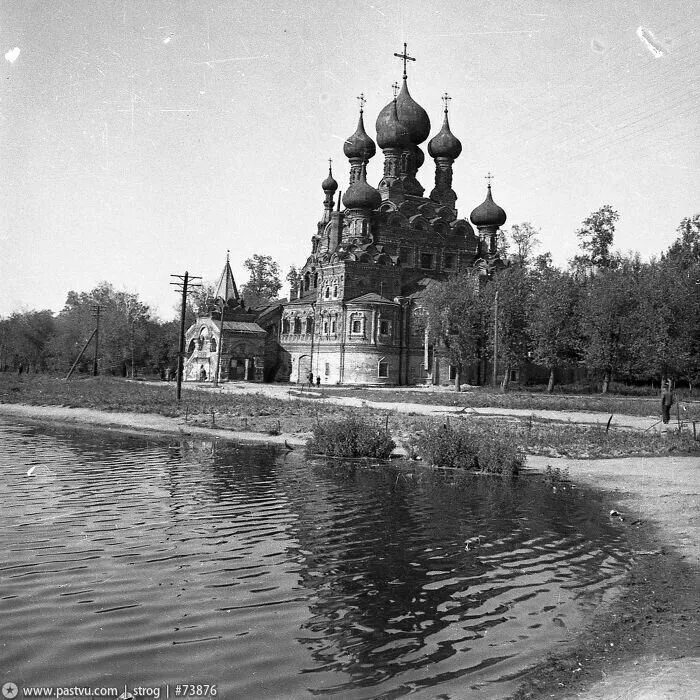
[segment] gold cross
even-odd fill
[[[364,106],[366,104],[366,100],[363,92],[356,98],[359,101],[360,105],[360,112],[362,115]]]
[[[491,184],[491,181],[494,177],[489,171],[486,177],[484,178],[488,180],[488,185],[490,188]]]
[[[415,61],[415,58],[411,57],[407,54],[407,45],[404,41],[404,50],[402,54],[394,53],[394,57],[395,56],[403,60],[403,77],[404,81],[407,77],[407,73],[406,71],[407,65],[407,61]]]

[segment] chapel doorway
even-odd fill
[[[308,382],[308,376],[311,369],[311,356],[307,355],[303,355],[299,357],[298,366],[297,383],[303,384]]]

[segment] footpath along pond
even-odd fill
[[[522,478],[512,485],[499,479],[473,478],[456,488],[421,470],[331,464],[271,448],[163,439],[149,440],[106,432],[13,424],[0,418],[0,602],[0,654],[3,678],[20,686],[149,686],[154,688],[189,683],[216,685],[220,698],[298,698],[329,695],[345,698],[440,697],[498,698],[515,690],[519,673],[570,638],[584,620],[614,590],[627,568],[628,553],[619,530],[604,515],[604,504],[578,489],[554,492],[539,479]]]

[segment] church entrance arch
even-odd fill
[[[308,382],[308,376],[311,369],[311,355],[303,355],[299,357],[298,366],[297,383],[302,384]]]

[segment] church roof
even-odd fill
[[[226,302],[232,300],[239,301],[240,299],[229,261],[227,255],[227,260],[224,268],[215,289],[214,296],[215,299],[222,299]]]
[[[391,300],[376,293],[368,293],[361,296],[355,298],[346,302],[349,304],[362,303],[366,303],[370,302],[375,303],[382,303],[386,304],[397,305],[397,303]]]
[[[266,331],[260,327],[257,323],[237,321],[223,321],[223,327],[224,331],[230,331],[245,334],[266,334]]]

